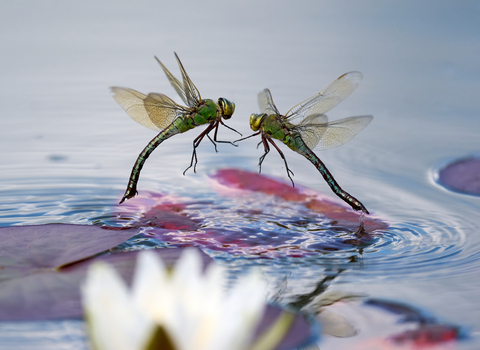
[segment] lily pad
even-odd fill
[[[360,214],[353,211],[348,207],[341,205],[324,195],[302,186],[292,187],[290,183],[285,183],[281,181],[270,178],[260,174],[239,169],[223,169],[210,176],[221,185],[229,189],[223,193],[232,193],[231,189],[246,191],[260,192],[281,198],[287,201],[302,202],[308,208],[312,210],[323,214],[327,218],[333,220],[335,225],[357,228],[358,226]],[[374,230],[386,229],[389,226],[384,222],[369,215],[364,218],[365,229],[370,232]]]
[[[359,235],[360,215],[343,205],[313,190],[300,186],[293,187],[281,181],[255,173],[237,169],[222,169],[212,175],[211,185],[224,197],[220,206],[214,202],[201,202],[185,198],[146,193],[129,201],[129,211],[143,214],[135,220],[130,221],[129,225],[141,229],[141,233],[147,237],[161,241],[163,245],[177,248],[195,246],[236,256],[240,255],[265,258],[288,257],[302,257],[352,249],[352,247],[367,245],[375,242],[375,237],[388,227],[387,223],[370,215],[365,218],[365,232]]]
[[[27,321],[82,317],[83,313],[79,288],[91,263],[98,261],[103,261],[114,266],[127,282],[131,281],[139,251],[134,251],[111,254],[97,255],[121,243],[139,231],[137,229],[123,230],[111,229],[95,226],[59,224],[18,226],[0,228],[0,238],[3,243],[0,249],[0,321]],[[302,316],[296,314],[284,338],[276,349],[288,349],[293,344],[301,345],[313,341],[318,334],[315,326],[306,321]],[[269,305],[266,309],[258,328],[257,337],[273,323],[281,313],[281,309]],[[160,255],[163,261],[168,265],[172,265],[180,256],[182,249],[154,249],[153,252]],[[201,253],[203,268],[213,261],[208,255]]]
[[[123,242],[137,233],[137,229],[116,231],[105,229],[99,226],[59,224],[0,227],[0,239],[2,243],[0,250],[0,321],[34,320],[58,318],[78,317],[82,314],[80,302],[79,287],[88,267],[93,261],[102,260],[113,264],[128,281],[131,277],[136,259],[137,252],[121,253],[92,257]],[[177,258],[179,251],[167,249],[165,250],[155,250],[166,262],[173,262]],[[206,260],[212,260],[204,254]]]
[[[438,176],[438,182],[443,186],[453,191],[473,195],[480,196],[480,157],[470,157],[472,158],[461,159],[449,164],[439,171]]]
[[[363,322],[354,322],[355,327],[351,326],[354,332],[349,335],[348,333],[338,334],[342,338],[329,337],[325,342],[325,346],[331,348],[344,348],[360,350],[381,349],[415,349],[424,348],[433,349],[456,348],[458,341],[464,339],[467,335],[461,326],[445,323],[437,318],[432,314],[420,308],[412,306],[402,302],[373,298],[369,298],[362,302],[358,300],[352,300],[345,302],[335,302],[322,307],[317,317],[322,323],[322,331],[341,331],[348,330],[349,322],[361,319],[369,321]],[[343,337],[356,335],[351,341],[345,341]]]

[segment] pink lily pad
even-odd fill
[[[192,219],[184,212],[186,205],[185,199],[154,193],[145,192],[140,195],[131,199],[127,202],[118,208],[117,216],[121,217],[125,215],[125,208],[134,213],[142,212],[142,216],[134,220],[129,222],[130,226],[110,229],[122,229],[134,227],[139,228],[154,227],[158,229],[173,230],[197,230],[200,226],[201,221]]]
[[[177,198],[152,194],[144,194],[128,202],[133,213],[143,213],[136,221],[132,221],[130,225],[142,229],[141,233],[148,237],[157,239],[170,247],[183,247],[194,246],[235,255],[254,256],[265,258],[288,257],[301,257],[343,250],[372,242],[376,231],[389,228],[385,222],[370,215],[365,218],[365,233],[357,233],[360,219],[358,214],[323,195],[301,186],[293,187],[289,184],[256,173],[235,169],[223,169],[212,175],[211,184],[219,193],[232,198],[240,197],[239,201],[233,200],[229,206],[221,206],[222,214],[211,208],[209,203],[194,202],[188,198]],[[213,227],[204,223],[211,221],[221,223]],[[212,216],[212,220],[202,213],[203,209]],[[194,204],[195,210],[190,210],[190,204]],[[224,221],[218,215],[226,215]],[[279,207],[283,210],[270,210]],[[258,193],[267,195],[259,197]],[[288,216],[283,214],[288,211]]]
[[[223,193],[232,193],[231,189],[235,189],[245,191],[261,192],[269,195],[273,195],[281,198],[287,201],[303,202],[306,207],[312,210],[323,214],[327,218],[333,220],[338,225],[355,228],[358,227],[359,219],[360,214],[353,211],[348,207],[339,204],[330,199],[326,196],[301,186],[294,187],[281,181],[270,178],[260,174],[239,169],[223,169],[210,176],[221,185],[229,189]],[[365,230],[370,231],[388,228],[388,225],[384,222],[369,215],[365,217]]]

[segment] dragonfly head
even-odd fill
[[[250,126],[253,131],[258,131],[261,125],[261,124],[267,115],[265,114],[252,114],[250,117]]]
[[[235,104],[232,102],[228,101],[228,100],[223,98],[219,98],[218,101],[218,105],[220,108],[222,117],[227,120],[230,119],[233,114],[235,110]]]

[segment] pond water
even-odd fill
[[[118,224],[118,213],[133,218],[141,214],[126,206],[117,207],[135,159],[155,133],[133,122],[109,95],[108,86],[126,86],[144,92],[162,92],[179,101],[153,56],[157,56],[177,76],[176,51],[203,98],[225,97],[236,103],[236,112],[228,124],[248,136],[251,132],[248,126],[249,115],[258,111],[256,94],[268,86],[281,113],[321,90],[344,72],[360,70],[365,78],[355,93],[328,114],[331,120],[356,115],[372,114],[374,118],[370,125],[345,146],[318,153],[343,188],[362,201],[374,216],[390,226],[376,233],[374,244],[307,256],[266,258],[205,250],[232,271],[232,278],[252,266],[260,266],[270,282],[271,294],[279,303],[288,304],[311,292],[325,276],[334,276],[328,290],[396,301],[425,310],[444,322],[462,327],[467,338],[455,344],[459,350],[480,348],[480,197],[453,192],[438,185],[434,179],[441,163],[479,153],[480,109],[477,96],[480,89],[480,6],[476,1],[376,2],[371,3],[300,1],[253,2],[249,0],[233,5],[219,1],[163,3],[149,1],[59,2],[11,2],[0,5],[1,46],[0,119],[0,226],[41,224],[45,223]],[[272,232],[281,237],[315,228],[319,214],[303,211],[300,219],[310,221],[303,226],[295,223],[300,209],[269,196],[231,197],[220,194],[209,177],[220,169],[233,168],[255,171],[263,149],[255,149],[257,140],[246,140],[237,147],[220,143],[217,154],[207,140],[199,146],[197,173],[181,174],[189,164],[193,139],[201,130],[175,136],[160,146],[149,158],[140,177],[139,193],[160,193],[197,204],[187,207],[188,213],[202,219],[204,227]],[[86,347],[82,323],[77,320],[0,324],[0,349],[75,349]],[[336,199],[311,163],[281,145],[295,176],[295,183]],[[261,173],[289,182],[281,159],[273,150],[263,164]],[[358,337],[342,338],[326,337],[320,344],[321,350],[347,347],[364,340],[360,332]],[[163,244],[156,239],[131,240],[126,249],[140,249]],[[221,139],[234,140],[238,135],[222,128]],[[257,218],[255,210],[264,211]]]

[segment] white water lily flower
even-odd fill
[[[159,326],[163,327],[174,344],[176,350],[203,350],[246,349],[250,344],[252,334],[263,313],[265,305],[265,283],[257,273],[241,277],[233,288],[225,291],[225,278],[224,269],[213,263],[208,266],[206,273],[202,275],[202,262],[198,251],[186,249],[172,271],[167,270],[163,262],[155,253],[147,251],[140,253],[130,291],[125,283],[114,269],[103,263],[94,264],[88,272],[86,282],[82,290],[83,302],[92,341],[96,349],[103,350],[141,350],[146,349]]]

